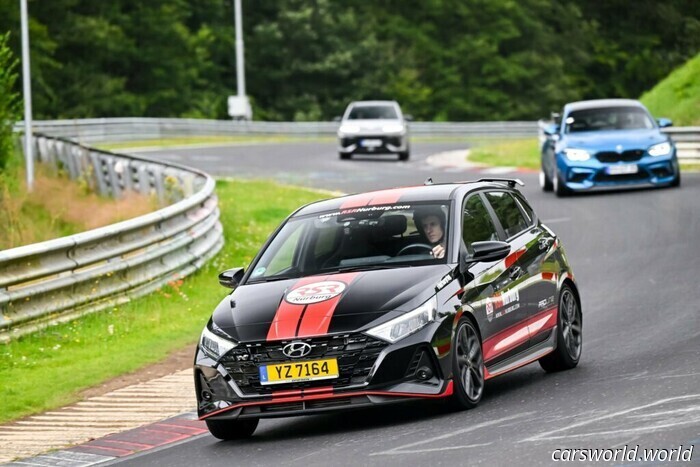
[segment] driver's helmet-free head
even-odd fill
[[[422,237],[426,237],[422,227],[422,221],[429,216],[435,216],[439,222],[444,236],[439,240],[442,241],[445,234],[446,218],[445,213],[439,206],[426,206],[424,207],[419,207],[414,210],[413,219],[415,225],[419,233]]]

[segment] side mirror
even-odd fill
[[[410,114],[405,114],[404,116],[404,120],[409,121],[414,121],[414,117]]]
[[[558,135],[559,131],[559,125],[553,124],[552,124],[545,126],[543,129],[544,134],[551,137],[552,136]]]
[[[220,273],[218,277],[220,285],[229,288],[236,288],[239,284],[243,278],[245,272],[244,268],[236,268],[230,269]]]
[[[469,262],[488,262],[500,260],[508,256],[511,250],[511,247],[508,243],[500,241],[483,241],[481,242],[474,242],[470,245],[474,253],[466,259]]]
[[[341,117],[340,116],[336,116],[334,117],[333,118],[333,122],[339,122],[341,121]]]
[[[670,119],[666,118],[659,118],[657,121],[660,128],[672,127],[673,123]]]

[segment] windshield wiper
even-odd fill
[[[409,264],[400,265],[402,264],[392,263],[392,265],[364,265],[344,266],[323,270],[324,273],[346,272],[375,270],[392,269],[406,267],[413,267]]]
[[[251,280],[246,283],[250,284],[261,283],[279,281],[281,280],[296,279],[300,277],[301,276],[295,276],[289,275],[283,276],[272,276],[256,279]]]

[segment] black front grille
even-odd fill
[[[390,145],[397,146],[401,146],[401,138],[393,136],[356,136],[354,137],[344,137],[340,139],[341,146],[346,147],[356,144],[360,144],[361,140],[368,139],[379,140],[382,142],[382,146]]]
[[[644,156],[645,150],[629,150],[621,153],[615,152],[600,152],[596,154],[596,158],[601,162],[605,163],[624,162],[632,162],[640,160]]]
[[[624,181],[628,182],[635,181],[641,181],[645,180],[649,178],[648,174],[644,171],[640,170],[638,173],[630,174],[609,175],[601,172],[596,175],[595,180],[597,182],[617,182]]]
[[[270,394],[274,391],[309,388],[320,386],[331,386],[338,388],[365,382],[380,352],[388,345],[384,342],[359,333],[301,339],[244,344],[232,350],[221,359],[222,364],[236,384],[244,394]],[[339,370],[339,377],[335,379],[270,385],[261,385],[259,377],[259,365],[315,360],[322,358],[337,358]],[[282,351],[283,347],[293,341],[309,343],[312,347],[312,352],[300,359],[293,359],[284,355]]]

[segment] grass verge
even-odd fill
[[[156,199],[134,193],[130,194],[119,200],[103,197],[90,192],[86,182],[71,182],[67,176],[53,171],[41,164],[35,164],[34,190],[30,193],[26,191],[25,174],[21,156],[17,153],[13,153],[5,170],[0,171],[0,240],[0,250],[12,248],[70,235],[133,218],[157,209]]]
[[[0,347],[0,423],[74,402],[81,390],[163,359],[173,351],[194,343],[216,304],[226,295],[226,290],[218,285],[217,274],[225,268],[248,264],[269,234],[285,216],[302,204],[329,196],[318,192],[266,182],[221,181],[216,185],[226,243],[223,250],[199,272],[185,279],[175,278],[156,293],[116,308],[97,313],[63,325],[55,326]]]
[[[693,126],[700,125],[700,77],[700,53],[671,73],[651,90],[642,95],[640,99],[655,117],[664,117],[672,119],[676,126]]]
[[[472,148],[468,157],[468,161],[483,163],[494,166],[522,167],[525,168],[538,169],[540,166],[540,156],[539,143],[536,138],[530,138],[526,139],[519,139],[489,143],[483,143]]]
[[[291,143],[295,142],[330,141],[336,140],[331,137],[307,137],[301,136],[297,137],[291,136],[239,135],[241,136],[212,136],[180,137],[114,142],[95,143],[95,147],[105,150],[114,150],[136,148],[160,148],[190,146],[195,145],[239,144],[262,143]]]

